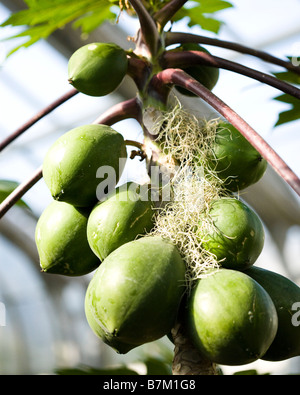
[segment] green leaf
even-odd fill
[[[111,20],[114,16],[114,14],[110,11],[110,7],[109,6],[105,7],[104,8],[102,4],[97,4],[99,5],[95,5],[94,9],[88,12],[73,23],[73,26],[75,29],[80,28],[82,32],[82,33],[89,34],[94,30],[100,26],[103,22],[107,20]]]
[[[165,361],[158,358],[150,357],[149,357],[143,361],[147,368],[147,375],[171,375],[172,371],[171,364],[169,364]]]
[[[28,5],[28,9],[23,10],[12,15],[0,25],[0,27],[12,26],[15,27],[24,27],[24,31],[9,38],[11,39],[24,37],[28,39],[19,46],[13,49],[11,54],[21,47],[27,47],[33,44],[39,40],[48,38],[55,31],[62,28],[67,24],[72,22],[77,21],[77,27],[80,27],[84,33],[89,33],[96,28],[105,20],[112,18],[113,15],[110,11],[112,4],[109,0],[97,0],[93,1],[89,0],[39,0],[26,0],[26,4]]]
[[[207,13],[211,14],[225,9],[232,8],[233,6],[232,4],[226,1],[220,0],[195,0],[195,3],[199,3],[199,5],[197,8],[201,9],[202,14],[203,13]]]
[[[217,34],[218,33],[223,22],[213,18],[207,17],[204,15],[200,15],[196,18],[193,16],[190,17],[190,21],[188,25],[191,27],[195,25],[200,25],[202,28],[203,29]]]
[[[271,375],[268,373],[260,374],[257,370],[253,369],[249,370],[247,370],[234,373],[233,375]]]
[[[188,2],[186,6],[181,9],[176,15],[176,21],[186,17],[188,18],[188,27],[199,26],[205,30],[218,34],[223,22],[212,15],[217,12],[234,6],[230,3],[222,0],[196,0],[192,2]]]
[[[64,368],[58,369],[54,372],[58,375],[137,375],[139,374],[135,371],[130,369],[125,366],[121,366],[104,369],[96,369],[91,367],[83,366],[82,367],[74,368]]]
[[[14,181],[8,180],[0,180],[0,204],[19,186],[19,183]],[[25,208],[29,208],[27,204],[24,201],[20,200],[17,203],[18,206]]]
[[[277,78],[283,81],[285,81],[296,85],[300,85],[300,76],[289,70],[285,72],[272,73],[277,77]]]
[[[12,50],[10,54],[15,52],[22,47],[28,47],[41,39],[46,39],[57,30],[63,28],[67,23],[72,23],[74,28],[80,28],[84,34],[89,34],[98,27],[106,20],[110,20],[116,17],[114,6],[119,2],[114,0],[28,0],[24,0],[28,8],[13,14],[5,21],[0,26],[3,28],[8,26],[17,27],[22,27],[25,29],[20,33],[9,37],[10,39],[21,38],[25,38],[24,42]],[[212,16],[214,13],[232,7],[232,4],[227,1],[221,0],[194,0],[196,1],[187,2],[176,15],[175,20],[177,20],[187,17],[189,26],[199,25],[205,30],[218,33],[221,26],[222,22]],[[160,1],[153,0],[149,2],[149,8],[153,7],[154,9],[165,5],[168,1]]]
[[[283,94],[273,99],[283,103],[289,104],[291,108],[289,110],[281,112],[279,115],[278,121],[276,122],[275,126],[279,126],[290,122],[295,121],[300,119],[300,100],[287,94]]]

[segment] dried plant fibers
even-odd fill
[[[214,200],[228,196],[223,185],[223,181],[218,178],[217,174],[209,165],[208,159],[212,154],[212,146],[220,120],[216,119],[211,121],[199,120],[194,116],[187,112],[177,102],[172,111],[162,113],[162,117],[157,124],[153,133],[158,135],[157,140],[169,164],[169,170],[173,166],[172,172],[173,176],[169,180],[168,188],[172,191],[170,201],[166,202],[158,212],[154,229],[151,233],[171,240],[178,248],[187,265],[187,285],[190,287],[194,280],[206,275],[208,269],[219,267],[220,262],[217,261],[215,256],[202,248],[199,228],[209,230],[213,225],[208,213],[210,203]]]

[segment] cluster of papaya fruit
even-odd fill
[[[187,295],[186,278],[186,262],[175,245],[167,239],[151,234],[155,221],[155,211],[152,199],[143,199],[140,193],[141,186],[132,182],[117,186],[127,159],[126,145],[122,135],[107,125],[87,125],[78,127],[61,136],[48,151],[43,164],[43,177],[54,199],[41,215],[36,228],[36,242],[43,272],[73,276],[83,275],[95,271],[86,293],[85,310],[88,322],[95,333],[106,343],[120,353],[126,353],[136,347],[169,334],[177,318],[180,307],[184,303],[184,322],[193,343],[209,360],[220,364],[235,365],[245,364],[260,358],[279,361],[300,354],[299,328],[291,323],[291,305],[300,300],[300,288],[289,280],[272,272],[252,267],[263,249],[264,232],[262,222],[253,210],[233,195],[212,202],[209,213],[214,223],[214,229],[199,235],[204,249],[215,255],[222,268],[194,282],[191,294]],[[211,151],[210,165],[224,181],[224,186],[233,193],[246,188],[260,179],[266,170],[266,161],[231,124],[220,123]],[[69,64],[69,80],[80,92],[93,96],[102,96],[114,90],[121,82],[127,71],[127,57],[125,52],[114,44],[95,43],[81,48],[71,58]],[[114,176],[107,186],[104,200],[99,185],[104,181],[107,168],[113,169]],[[190,71],[196,78],[208,80],[207,70],[198,66]],[[217,76],[214,68],[209,88],[216,83]],[[109,64],[112,78],[106,78]]]
[[[289,279],[271,271],[254,266],[264,247],[264,228],[261,220],[254,210],[234,194],[252,185],[262,178],[266,170],[267,163],[260,155],[232,125],[221,122],[211,147],[211,156],[208,160],[208,167],[215,171],[229,195],[210,202],[209,215],[213,223],[212,227],[203,227],[199,233],[202,241],[202,247],[216,257],[221,269],[208,271],[207,275],[195,281],[191,294],[187,297],[184,318],[185,327],[193,343],[207,359],[222,365],[244,365],[260,359],[271,361],[280,361],[300,355],[300,325],[295,325],[293,308],[300,298],[300,287]]]

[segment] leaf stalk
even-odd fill
[[[158,74],[155,78],[163,85],[178,85],[192,92],[201,98],[217,111],[233,125],[267,161],[274,169],[290,186],[300,197],[300,180],[292,170],[272,148],[251,126],[223,101],[197,81],[191,77],[182,70],[178,69],[166,69]]]

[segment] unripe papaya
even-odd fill
[[[208,214],[212,222],[207,226],[203,226],[199,228],[198,233],[202,241],[203,248],[216,256],[217,259],[224,268],[242,270],[253,265],[259,256],[263,248],[264,242],[264,230],[263,225],[258,215],[244,203],[237,199],[233,198],[222,198],[212,202]]]
[[[277,273],[257,267],[253,267],[244,272],[258,282],[269,294],[276,308],[278,317],[278,330],[275,339],[268,350],[262,358],[263,360],[274,361],[280,361],[300,355],[300,319],[296,320],[296,310],[294,306],[298,306],[298,310],[300,307],[300,287],[289,279]]]
[[[200,65],[195,65],[193,66],[187,67],[183,69],[184,71],[203,85],[211,91],[216,85],[218,81],[219,77],[219,70],[218,68]],[[211,53],[196,43],[187,43],[182,45],[178,48],[177,48],[172,51],[200,51],[209,54]],[[181,87],[177,86],[176,85],[176,89],[182,94],[186,96],[195,97],[195,94]]]
[[[122,245],[150,231],[154,224],[154,211],[150,200],[143,200],[139,193],[140,186],[134,183],[127,183],[113,191],[107,200],[98,203],[93,209],[89,217],[87,229],[88,240],[91,248],[94,252],[102,261],[113,251]]]
[[[79,207],[87,207],[92,206],[104,196],[97,196],[97,187],[107,178],[109,178],[107,185],[109,185],[111,189],[115,187],[121,175],[125,165],[127,155],[125,142],[123,136],[109,126],[101,125],[87,125],[75,128],[61,136],[52,146],[46,155],[43,165],[43,177],[54,199],[72,204]]]
[[[233,191],[240,191],[257,182],[261,179],[265,172],[267,167],[267,162],[260,154],[237,129],[228,123],[222,122],[218,127],[215,139],[212,145],[212,151],[211,156],[209,159],[209,164],[212,170],[216,171],[218,177],[224,181],[224,184],[227,189]]]
[[[262,357],[270,346],[275,337],[278,326],[278,319],[275,307],[268,293],[254,280],[242,272],[226,269],[219,270],[197,281],[188,299],[186,311],[186,326],[192,342],[207,359],[218,364],[229,365],[241,365],[250,363]]]
[[[70,276],[80,276],[91,272],[99,266],[100,262],[89,247],[86,234],[87,223],[89,211],[85,209],[78,209],[68,203],[53,201],[43,212],[37,223],[35,237],[40,260],[40,264],[43,272],[54,274],[60,274]]]
[[[176,247],[171,243],[159,237],[153,236],[147,236],[137,240],[126,243],[111,253],[102,263],[97,270],[88,287],[85,302],[86,316],[90,326],[97,335],[106,343],[120,353],[126,353],[132,349],[145,343],[159,339],[168,333],[174,325],[181,299],[185,289],[185,265]]]
[[[69,82],[79,91],[87,95],[94,96],[104,96],[114,91],[120,84],[127,73],[128,63],[126,52],[122,48],[115,44],[111,43],[91,43],[79,48],[71,57],[69,61],[68,68]]]

